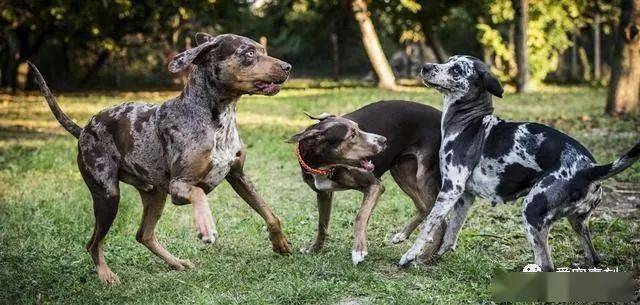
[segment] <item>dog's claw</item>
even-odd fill
[[[356,266],[364,260],[368,253],[365,251],[352,251],[352,261],[354,266]]]

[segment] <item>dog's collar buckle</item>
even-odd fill
[[[331,178],[333,174],[334,170],[333,165],[329,165],[329,168],[325,169],[321,168],[314,168],[310,166],[306,163],[302,157],[300,152],[299,143],[297,143],[295,147],[295,152],[298,162],[305,172],[309,174],[322,176],[326,176],[329,178]]]

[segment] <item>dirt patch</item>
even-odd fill
[[[602,202],[599,205],[594,212],[594,216],[595,216],[607,219],[613,218],[636,219],[640,219],[640,184],[636,183],[630,183],[615,182],[611,183],[608,183],[603,186],[604,193]]]

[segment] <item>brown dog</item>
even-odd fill
[[[384,190],[380,177],[388,171],[400,187],[412,200],[416,208],[416,214],[400,231],[392,236],[391,243],[396,244],[406,240],[431,210],[440,188],[440,177],[438,163],[438,152],[440,145],[440,122],[441,112],[429,106],[407,101],[381,101],[366,106],[343,116],[324,115],[309,117],[320,121],[302,132],[293,136],[289,141],[298,145],[296,149],[304,180],[317,194],[317,202],[319,213],[318,233],[314,242],[304,252],[315,252],[322,249],[328,232],[333,192],[344,190],[358,190],[364,194],[363,201],[355,220],[352,259],[354,265],[362,262],[367,254],[366,228],[371,214]],[[444,223],[433,231],[435,236],[441,238],[444,232]],[[439,239],[424,256],[428,257],[439,247]]]
[[[196,38],[198,46],[176,55],[169,65],[170,72],[177,72],[190,68],[189,80],[181,94],[161,105],[128,103],[110,107],[96,114],[84,128],[79,127],[60,109],[38,70],[32,65],[36,80],[54,115],[63,127],[78,139],[78,163],[81,174],[92,194],[95,218],[94,232],[86,248],[95,263],[98,276],[105,283],[118,282],[118,277],[109,268],[104,258],[103,241],[116,215],[120,198],[119,181],[132,185],[140,192],[143,205],[142,221],[136,239],[173,268],[179,270],[194,267],[189,261],[176,258],[159,243],[155,234],[156,224],[160,217],[169,193],[174,204],[192,204],[196,228],[202,241],[212,244],[217,238],[217,233],[206,195],[225,179],[244,200],[265,219],[274,251],[284,254],[290,252],[287,239],[282,231],[280,222],[260,196],[243,170],[245,154],[236,124],[236,103],[242,94],[274,95],[279,91],[282,83],[288,78],[291,65],[267,55],[264,47],[252,40],[241,36],[227,34],[214,37],[207,34],[198,34]]]

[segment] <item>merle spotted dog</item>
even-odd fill
[[[600,261],[592,244],[587,224],[588,217],[600,201],[602,180],[619,173],[633,164],[640,156],[640,143],[616,161],[605,165],[598,165],[590,152],[576,140],[552,128],[541,124],[508,122],[493,116],[492,95],[502,98],[503,88],[484,63],[470,56],[454,56],[443,64],[426,64],[421,71],[422,80],[428,87],[432,87],[444,94],[444,112],[441,124],[442,142],[440,153],[440,165],[442,177],[442,187],[431,213],[421,225],[421,233],[410,250],[405,253],[400,261],[400,265],[406,265],[413,261],[433,239],[433,229],[453,209],[438,255],[442,255],[455,247],[458,233],[476,196],[484,198],[495,204],[511,201],[524,196],[522,215],[527,238],[534,251],[535,263],[545,271],[555,270],[548,244],[548,236],[552,223],[566,216],[580,239],[587,264],[595,265]]]
[[[302,173],[303,180],[317,193],[317,203],[319,214],[318,231],[314,242],[302,252],[309,253],[317,252],[323,248],[328,231],[333,195],[335,191],[358,190],[364,194],[362,203],[354,223],[354,245],[352,253],[352,261],[355,266],[364,260],[367,253],[366,227],[373,211],[384,190],[380,177],[388,171],[400,187],[412,200],[416,208],[416,213],[402,229],[391,237],[391,242],[397,244],[406,240],[431,210],[440,186],[440,179],[438,163],[438,154],[440,139],[439,125],[441,112],[429,106],[407,101],[381,101],[368,105],[341,117],[327,114],[311,118],[320,121],[292,137],[289,142],[297,144],[296,150]],[[444,232],[443,226],[436,229],[435,236],[441,237]],[[435,252],[439,243],[430,248]],[[425,255],[431,255],[430,250]]]
[[[38,70],[32,65],[38,83],[55,117],[65,129],[78,139],[78,166],[93,198],[95,221],[94,232],[86,247],[96,266],[98,277],[105,283],[118,282],[118,277],[109,268],[104,258],[103,241],[116,215],[120,198],[119,181],[132,185],[139,191],[143,206],[142,222],[135,238],[173,268],[179,270],[194,267],[189,261],[176,258],[158,242],[155,232],[156,224],[160,217],[168,194],[175,205],[191,204],[197,232],[203,242],[212,243],[218,238],[215,223],[205,196],[226,179],[237,193],[266,221],[274,251],[285,254],[290,252],[287,239],[282,231],[280,222],[260,196],[243,170],[245,152],[236,125],[236,105],[241,95],[248,94],[274,95],[279,91],[282,83],[288,78],[291,65],[267,55],[264,47],[250,39],[232,34],[214,36],[199,33],[196,37],[197,46],[176,55],[169,65],[169,71],[176,72],[190,69],[188,82],[179,96],[160,105],[141,103],[126,103],[108,108],[93,116],[84,128],[79,127],[61,110]]]

